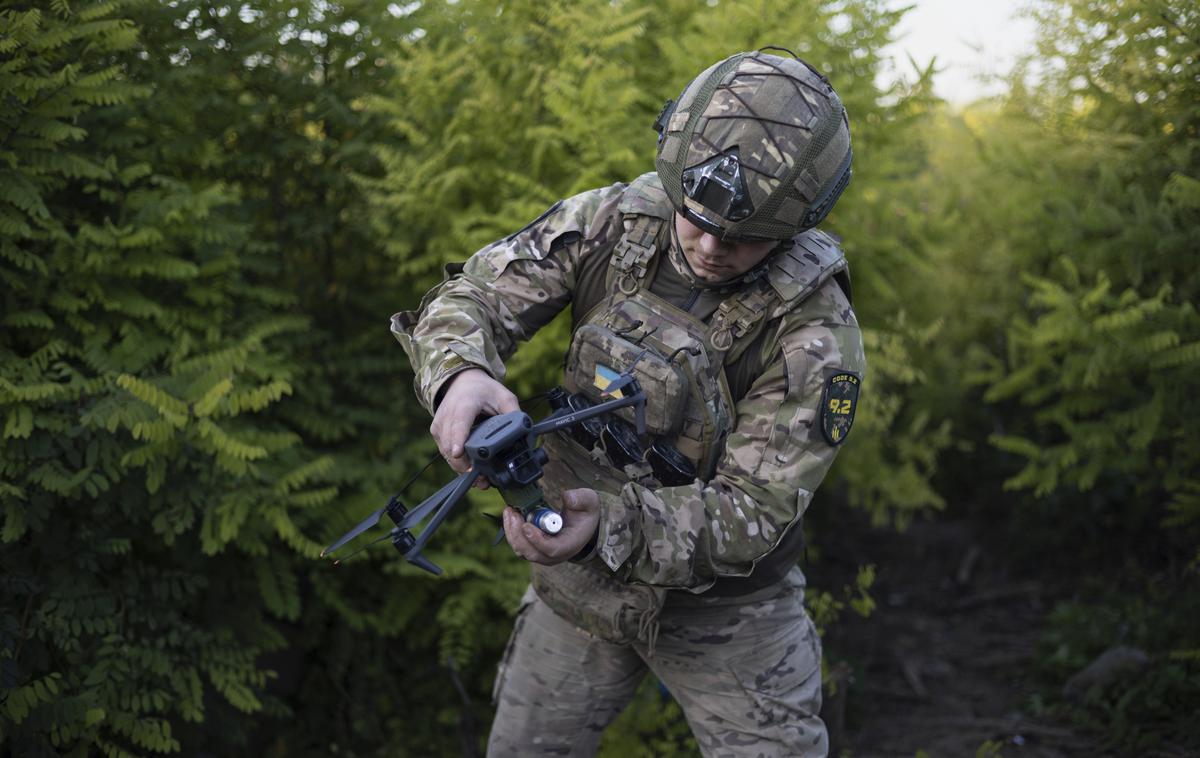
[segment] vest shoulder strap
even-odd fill
[[[673,216],[673,209],[656,173],[651,172],[638,177],[625,190],[618,204],[624,230],[613,251],[607,276],[607,284],[610,290],[615,282],[627,295],[644,281],[652,260],[657,252],[657,240],[663,229]]]
[[[733,348],[748,335],[752,334],[763,319],[772,309],[779,298],[767,282],[766,276],[756,280],[744,289],[725,299],[718,307],[709,320],[708,341],[711,348],[724,354],[724,362],[728,364],[741,354],[741,349]]]
[[[711,318],[708,339],[711,347],[723,353],[726,365],[736,360],[750,344],[765,320],[790,311],[832,277],[841,275],[848,269],[844,255],[834,238],[815,230],[810,230],[792,239],[788,246],[776,253],[767,268],[766,273],[742,290],[723,301]]]
[[[665,221],[652,216],[628,215],[622,218],[624,230],[614,249],[610,261],[609,278],[631,275],[640,284],[646,276],[650,263],[657,251],[656,241]]]
[[[837,242],[829,235],[814,229],[802,233],[791,240],[789,246],[775,255],[766,278],[778,298],[778,304],[773,313],[779,315],[792,309],[832,277],[846,270],[847,264],[844,254]]]
[[[638,177],[627,186],[618,203],[618,211],[624,215],[644,215],[653,216],[665,221],[673,218],[674,210],[657,174],[653,171]]]

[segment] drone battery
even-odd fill
[[[526,521],[532,524],[547,534],[554,535],[560,532],[563,526],[563,520],[560,514],[545,506],[536,508],[527,515]]]
[[[568,434],[587,450],[592,450],[600,438],[603,423],[599,418],[588,418],[567,429]],[[571,412],[585,411],[593,405],[585,396],[579,393],[575,393],[568,396],[567,405]]]
[[[678,486],[692,483],[696,478],[695,468],[689,460],[676,449],[663,441],[655,441],[646,454],[646,461],[650,464],[655,478],[664,486]]]
[[[634,427],[620,418],[612,417],[604,424],[601,436],[601,442],[610,461],[619,468],[642,461],[645,454]]]

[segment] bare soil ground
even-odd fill
[[[1055,600],[1072,592],[1073,576],[1040,576],[1035,567],[1013,565],[996,535],[977,534],[968,521],[943,520],[915,524],[903,533],[854,523],[830,540],[822,534],[822,560],[808,569],[810,585],[833,589],[851,582],[858,564],[875,563],[879,575],[872,593],[879,606],[868,620],[849,612],[825,636],[825,658],[850,685],[828,700],[824,711],[834,744],[832,755],[859,758],[913,757],[920,749],[934,758],[983,755],[1040,758],[1109,757],[1091,737],[1062,724],[1029,715],[1028,707],[1035,688],[1029,669],[1046,617]],[[992,752],[979,751],[990,740]]]

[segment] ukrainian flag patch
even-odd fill
[[[611,368],[598,363],[595,368],[594,377],[594,386],[599,389],[602,393],[607,393],[609,387],[620,378],[620,374]],[[615,398],[623,398],[624,394],[621,390],[617,390],[611,396]]]

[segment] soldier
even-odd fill
[[[495,683],[496,715],[488,755],[593,755],[603,730],[629,701],[648,666],[675,696],[706,756],[826,755],[828,739],[820,717],[820,642],[803,608],[802,516],[852,425],[865,360],[843,253],[832,238],[816,229],[850,180],[851,148],[846,111],[827,79],[800,60],[757,51],[732,56],[707,68],[659,115],[656,173],[560,201],[522,230],[479,251],[427,296],[418,311],[395,314],[392,327],[416,369],[419,398],[435,414],[431,430],[445,459],[460,473],[469,466],[463,446],[475,417],[518,410],[517,398],[500,383],[514,348],[570,303],[573,331],[559,403],[577,407],[601,401],[609,381],[631,370],[646,393],[646,435],[635,433],[631,409],[544,439],[551,460],[541,484],[550,503],[562,505],[565,526],[555,537],[544,534],[510,508],[503,514],[505,535],[514,552],[531,563],[532,575]]]

